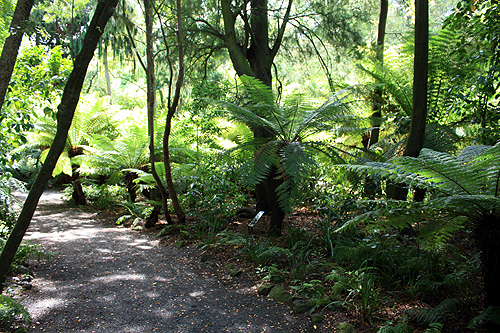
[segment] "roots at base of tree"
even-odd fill
[[[74,201],[76,205],[85,205],[86,203],[86,198],[81,184],[78,178],[77,180],[72,181],[72,185],[73,189],[72,198]]]
[[[146,228],[150,228],[154,227],[157,223],[158,221],[159,215],[161,208],[159,207],[154,207],[154,208],[151,214],[147,218],[145,221],[145,226]]]

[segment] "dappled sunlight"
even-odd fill
[[[35,321],[34,332],[45,331],[58,331],[57,326],[51,328],[54,322],[63,322],[65,331],[100,332],[277,332],[294,322],[293,318],[283,318],[282,305],[257,296],[254,287],[235,284],[224,286],[214,275],[204,276],[199,270],[199,259],[192,248],[179,249],[159,246],[159,241],[140,233],[133,233],[123,228],[114,228],[100,222],[96,215],[86,213],[76,208],[70,208],[60,213],[36,216],[28,233],[28,238],[59,254],[38,264],[36,277],[33,283],[35,292],[29,294],[23,301]]]
[[[194,298],[195,297],[199,297],[205,295],[205,292],[203,291],[196,291],[192,292],[188,295]]]
[[[134,274],[118,274],[114,275],[108,275],[101,277],[95,278],[89,281],[94,283],[99,282],[112,283],[116,281],[141,281],[145,279],[145,276],[141,274],[138,275]]]
[[[65,300],[61,297],[59,298],[50,298],[41,300],[30,305],[30,313],[35,314],[36,314],[35,319],[45,315],[52,311],[56,310],[59,308],[63,308],[65,305]]]

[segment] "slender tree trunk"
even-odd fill
[[[174,95],[171,103],[169,103],[163,140],[164,160],[167,186],[177,218],[177,223],[181,224],[185,224],[186,215],[179,202],[173,183],[169,150],[169,139],[171,132],[171,125],[172,119],[178,107],[180,98],[180,94],[183,83],[184,75],[184,54],[182,36],[182,29],[181,0],[177,0],[177,38],[178,48],[179,64],[177,81],[176,82]]]
[[[405,156],[418,157],[423,146],[425,138],[425,133],[427,113],[427,89],[428,67],[428,43],[429,39],[428,26],[428,0],[415,0],[415,8],[416,12],[415,25],[415,40],[414,63],[413,98],[413,107],[410,130],[407,144],[403,154]],[[406,200],[408,189],[403,184],[397,184],[390,195],[391,198],[399,200]]]
[[[428,31],[429,24],[428,19],[428,0],[415,0],[415,10],[416,14],[415,21],[415,40],[414,63],[413,98],[413,109],[409,134],[408,141],[403,154],[405,156],[418,157],[423,146],[425,138],[425,133],[427,114],[427,94],[429,34]],[[391,184],[393,193],[388,194],[392,198],[398,200],[406,200],[408,193],[408,188],[402,184]],[[412,227],[409,226],[401,231],[404,234],[412,236],[416,234]],[[417,200],[423,199],[421,190],[417,190],[416,196]]]
[[[32,7],[34,3],[34,0],[18,0],[12,19],[10,27],[10,35],[6,38],[0,58],[0,110],[2,109],[6,94],[14,68],[16,61],[18,52],[24,33],[26,24],[29,18]]]
[[[109,103],[112,104],[112,93],[111,86],[110,73],[109,71],[107,46],[106,44],[104,48],[103,59],[104,69],[105,73],[106,85],[106,90],[107,96],[111,97],[110,98]]]
[[[415,9],[416,13],[415,24],[415,40],[414,63],[413,98],[413,110],[408,141],[403,156],[418,157],[423,146],[425,138],[425,132],[427,116],[427,96],[428,64],[429,36],[428,28],[429,26],[428,15],[428,0],[415,0]]]
[[[378,30],[376,46],[375,50],[376,54],[376,65],[381,67],[383,66],[384,54],[385,34],[388,11],[388,0],[381,0],[380,13],[379,15]],[[373,98],[371,122],[371,127],[370,138],[369,142],[368,147],[378,142],[382,115],[381,112],[382,97],[382,93],[383,93],[381,88],[376,88],[374,92]]]
[[[146,69],[147,81],[147,115],[148,123],[149,145],[151,172],[161,195],[163,209],[165,213],[165,217],[168,223],[172,223],[172,219],[168,210],[168,194],[156,170],[155,163],[155,154],[154,141],[155,130],[154,121],[156,105],[156,87],[154,67],[152,25],[152,20],[153,14],[151,9],[153,0],[144,0],[146,31],[146,55],[147,61],[145,71]],[[155,212],[148,220],[147,227],[152,227],[157,221],[158,214]]]
[[[74,63],[74,67],[67,81],[61,101],[58,107],[57,118],[57,131],[45,162],[42,167],[29,193],[18,218],[0,255],[0,283],[2,290],[15,254],[27,230],[34,213],[40,197],[42,194],[51,175],[57,161],[64,148],[69,130],[80,95],[88,66],[93,56],[98,43],[106,24],[113,13],[117,4],[118,0],[101,0],[98,3],[93,17],[84,39],[82,50],[75,59]]]
[[[365,148],[368,148],[379,141],[380,126],[381,126],[382,118],[381,106],[383,102],[383,90],[379,87],[375,89],[374,88],[372,106],[372,114],[370,118],[371,128],[368,139],[363,141],[364,145],[366,144]],[[385,34],[388,10],[388,0],[381,0],[380,5],[377,39],[375,47],[376,62],[375,66],[383,67],[384,54]],[[374,198],[380,187],[380,182],[375,180],[371,177],[368,176],[365,178],[364,193],[368,198]]]

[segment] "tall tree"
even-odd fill
[[[429,12],[428,0],[415,0],[415,30],[414,34],[415,38],[413,89],[413,104],[411,120],[410,131],[405,149],[403,153],[403,156],[418,157],[423,146],[425,138],[425,133],[427,117],[427,91],[428,69],[429,37],[429,29],[428,10]],[[388,196],[394,199],[403,200],[407,199],[408,188],[402,184],[388,184]],[[418,189],[414,200],[419,200],[425,194],[424,190]],[[403,231],[413,234],[409,229]]]
[[[429,35],[429,26],[428,13],[429,9],[428,0],[415,0],[415,40],[414,63],[413,96],[413,111],[411,121],[410,131],[407,144],[404,152],[404,156],[417,157],[422,149],[425,137],[425,132],[427,116],[427,91],[428,69]]]
[[[377,38],[375,46],[376,66],[383,66],[384,54],[385,35],[388,11],[388,0],[380,0],[380,7]],[[373,96],[372,112],[371,121],[371,129],[368,147],[378,142],[379,138],[380,126],[382,114],[381,115],[382,94],[382,90],[380,87],[375,89]]]
[[[4,102],[8,86],[10,81],[17,57],[18,52],[34,2],[34,0],[18,0],[12,19],[10,27],[9,35],[5,41],[0,59],[0,110],[1,110]]]
[[[185,224],[186,215],[179,202],[176,192],[172,177],[169,144],[171,130],[172,120],[179,106],[181,90],[183,83],[185,70],[184,65],[183,31],[182,26],[181,0],[176,0],[177,20],[177,26],[176,37],[178,56],[178,64],[177,77],[174,88],[172,87],[174,74],[173,67],[173,62],[169,55],[169,45],[165,39],[165,45],[167,48],[167,60],[169,64],[170,72],[170,77],[168,90],[167,113],[163,139],[163,150],[166,179],[168,189],[172,204],[177,216],[177,223],[181,224]],[[162,30],[164,38],[166,35]]]
[[[237,6],[232,6],[232,0],[221,0],[221,6],[224,24],[225,41],[233,66],[239,76],[245,75],[257,78],[267,86],[272,87],[272,65],[283,40],[285,29],[290,17],[293,0],[289,0],[283,18],[279,24],[273,45],[270,47],[268,12],[268,0],[256,0],[244,1]],[[256,185],[257,211],[271,212],[271,220],[269,234],[277,236],[281,234],[282,222],[285,216],[283,208],[278,203],[276,190],[283,181],[277,173],[277,167],[272,167],[268,175],[261,184]],[[275,134],[262,127],[254,126],[252,130],[256,139],[269,140],[273,138]],[[236,30],[236,24],[238,17],[242,20],[243,30],[239,35]],[[240,40],[238,35],[245,36]],[[246,6],[250,4],[248,13]]]
[[[144,0],[144,10],[146,29],[146,65],[145,69],[147,78],[147,110],[149,142],[150,158],[151,172],[159,190],[166,219],[170,224],[172,220],[168,210],[167,202],[168,194],[156,170],[155,163],[155,150],[154,146],[155,140],[154,138],[155,132],[154,120],[156,107],[156,86],[155,71],[153,49],[153,12],[152,8],[154,4],[153,0]],[[158,211],[157,207],[146,221],[146,227],[151,227],[156,223]]]
[[[65,87],[61,101],[58,107],[57,118],[57,132],[45,162],[42,167],[29,193],[18,218],[7,240],[0,256],[0,283],[2,291],[13,259],[31,221],[40,197],[44,190],[60,155],[63,150],[72,121],[89,64],[92,59],[100,38],[109,19],[113,14],[119,0],[100,0],[97,5],[91,22],[84,39],[83,46],[80,52],[76,57],[74,61],[74,67],[69,77]]]

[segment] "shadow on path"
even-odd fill
[[[255,288],[222,280],[222,274],[212,275],[198,271],[199,257],[195,249],[159,246],[158,241],[147,236],[107,225],[96,214],[65,205],[56,192],[48,192],[43,195],[26,237],[58,255],[40,262],[35,270],[34,289],[21,301],[32,315],[34,323],[31,332],[232,332],[303,332],[316,331],[304,317],[291,314],[289,307],[256,295]]]

